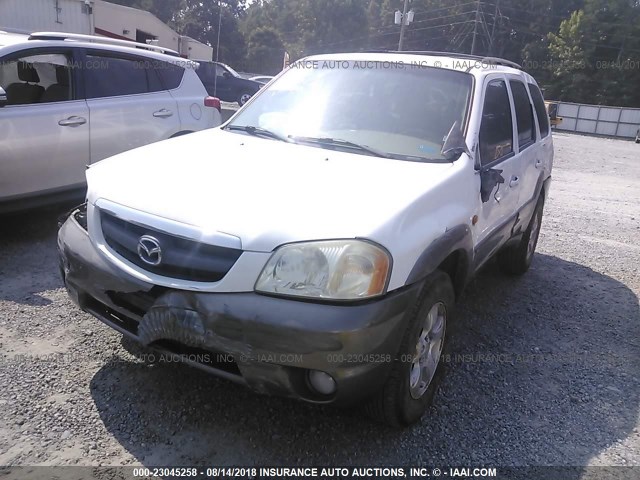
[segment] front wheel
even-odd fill
[[[252,94],[248,92],[242,92],[239,96],[237,102],[240,105],[238,106],[242,106],[247,103],[252,96]]]
[[[420,419],[433,399],[443,369],[440,361],[445,345],[447,331],[451,329],[451,315],[454,304],[454,290],[449,276],[442,272],[435,272],[425,282],[420,299],[416,304],[388,379],[383,387],[365,406],[365,410],[374,420],[393,426],[408,426]]]

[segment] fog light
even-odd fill
[[[323,395],[328,395],[333,394],[336,390],[336,383],[334,379],[328,374],[324,372],[315,370],[311,370],[308,375],[310,385],[319,393]]]

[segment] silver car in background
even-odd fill
[[[124,151],[169,138],[217,126],[221,123],[220,102],[209,95],[196,74],[197,63],[178,57],[175,52],[156,46],[92,36],[58,33],[36,33],[29,36],[0,32],[0,213],[19,210],[82,195],[86,186],[85,173],[86,166]]]

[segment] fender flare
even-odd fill
[[[463,289],[470,277],[473,254],[473,240],[470,225],[462,224],[447,230],[443,235],[436,239],[420,254],[407,278],[405,285],[410,285],[422,280],[435,271],[451,254],[457,253],[463,256],[459,258],[455,278],[451,278],[457,294]]]

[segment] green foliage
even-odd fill
[[[622,0],[585,0],[583,9],[574,13],[560,25],[558,33],[549,33],[549,55],[552,62],[551,71],[552,75],[551,84],[554,96],[560,99],[570,101],[625,106],[640,106],[640,91],[638,87],[640,79],[640,6],[636,1]]]
[[[247,57],[247,63],[252,71],[273,75],[277,74],[281,70],[283,65],[285,48],[280,36],[276,30],[267,27],[263,27],[251,32],[248,40]]]

